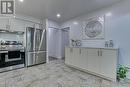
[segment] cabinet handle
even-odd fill
[[[81,48],[80,50],[80,55],[81,53]]]
[[[100,56],[102,56],[102,50],[100,50]]]
[[[99,49],[98,51],[98,57],[99,55]]]
[[[73,48],[70,48],[70,52],[73,52]]]

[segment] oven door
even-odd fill
[[[8,52],[5,56],[5,62],[9,62],[21,60],[21,52],[19,51],[8,51]]]

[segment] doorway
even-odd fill
[[[48,36],[47,41],[48,45],[47,43],[48,57],[49,58],[48,61],[50,61],[60,59],[64,59],[65,57],[65,47],[68,46],[69,46],[69,32],[70,28],[69,27],[60,29],[56,28],[52,28],[52,27],[48,29],[47,38]]]

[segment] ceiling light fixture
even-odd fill
[[[60,19],[61,15],[59,13],[56,15],[58,19],[59,17]]]
[[[112,16],[112,14],[113,13],[110,12],[106,13],[106,16]]]
[[[23,2],[25,0],[20,0],[18,1]]]
[[[76,21],[73,22],[74,25],[78,25],[78,22]]]

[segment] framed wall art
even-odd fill
[[[105,25],[104,27],[105,23],[105,16],[101,16],[99,17],[95,17],[88,19],[83,22],[83,35],[82,33],[83,37],[83,40],[93,40],[96,39],[94,40],[100,39],[104,39],[105,37]]]

